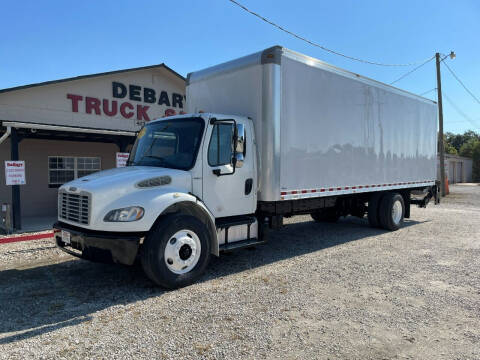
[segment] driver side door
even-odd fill
[[[219,122],[209,125],[206,141],[203,150],[203,201],[208,208],[216,218],[254,213],[256,208],[256,183],[254,171],[255,155],[252,150],[253,139],[251,126],[246,120],[240,119],[235,122]],[[244,132],[243,162],[239,160],[235,168],[233,164],[235,126],[238,130],[243,125]]]

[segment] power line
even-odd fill
[[[423,96],[433,91],[437,90],[436,86],[435,88],[433,88],[423,93],[419,94],[419,96]]]
[[[459,120],[455,121],[446,121],[445,123],[451,124],[454,123],[461,123],[470,122],[467,120]]]
[[[290,31],[279,25],[271,21],[257,13],[249,9],[235,0],[228,0],[245,11],[267,23],[288,34],[296,38],[309,44],[319,48],[325,51],[345,58],[363,63],[380,66],[387,66],[391,67],[398,66],[411,66],[416,65],[420,63],[427,62],[433,58],[430,58],[410,63],[400,64],[393,64],[381,63],[362,59],[346,55],[337,51],[327,48],[317,43]]]
[[[406,77],[420,68],[435,58],[435,55],[432,56],[432,57],[428,59],[424,62],[418,66],[411,70],[406,73],[394,81],[389,84],[392,85]]]
[[[445,92],[444,90],[442,95],[449,103],[458,113],[475,127],[475,128],[480,129],[480,127],[476,124],[474,120],[468,116],[449,98]]]
[[[480,104],[480,100],[472,93],[458,77],[453,71],[447,64],[445,61],[444,64],[450,72],[454,77],[462,86],[473,98],[476,102]]]

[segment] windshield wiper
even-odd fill
[[[176,168],[174,165],[167,161],[162,157],[154,155],[146,155],[146,154],[142,156],[142,157],[138,162],[134,162],[134,165],[141,166],[142,166],[141,161],[146,158],[150,158],[154,159],[159,160],[161,161],[160,166],[163,166],[172,168]],[[157,164],[156,166],[158,166]]]
[[[151,158],[163,161],[164,163],[165,161],[166,160],[162,157],[154,155],[148,155],[144,154],[140,160],[138,161],[139,163],[145,158]]]

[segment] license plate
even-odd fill
[[[62,230],[61,233],[62,242],[63,242],[68,245],[71,243],[71,235],[68,231]]]

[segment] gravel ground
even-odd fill
[[[213,260],[206,274],[199,283],[183,289],[167,292],[154,287],[143,275],[139,267],[97,264],[71,258],[55,249],[50,241],[36,241],[0,245],[0,358],[103,358],[264,359],[480,359],[480,185],[450,186],[451,194],[438,206],[429,205],[427,209],[412,208],[412,218],[397,233],[368,228],[366,220],[348,217],[337,224],[316,224],[306,216],[287,219],[288,226],[273,235],[270,242],[253,250],[242,250]]]

